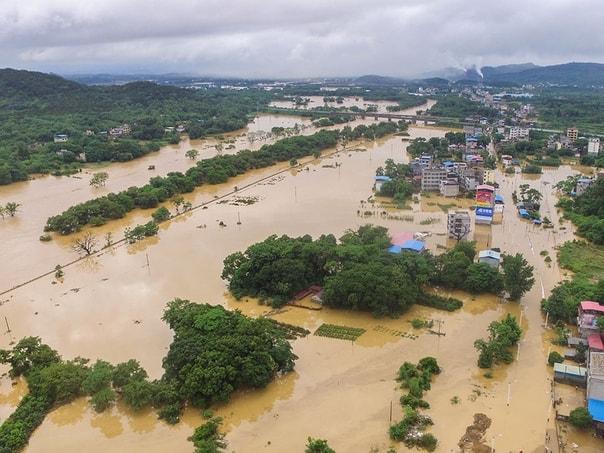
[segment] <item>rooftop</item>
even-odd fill
[[[476,188],[477,192],[479,190],[488,190],[494,193],[495,189],[493,186],[485,184],[481,184],[483,185],[478,185]]]
[[[567,374],[582,377],[586,376],[586,368],[581,367],[573,365],[568,365],[561,363],[554,363],[554,372]]]
[[[600,334],[598,333],[593,333],[588,336],[588,344],[590,349],[604,351],[604,343]]]
[[[604,422],[604,401],[592,399],[588,399],[588,411],[595,421],[600,422]]]
[[[488,249],[490,250],[484,250],[479,252],[479,259],[484,258],[491,258],[499,260],[501,259],[501,253],[493,250]]]
[[[422,252],[425,248],[425,243],[421,241],[413,240],[407,240],[400,246],[401,250],[409,250],[417,252]]]
[[[580,305],[582,311],[596,311],[600,313],[604,313],[604,306],[600,305],[598,302],[590,301],[582,301]]]

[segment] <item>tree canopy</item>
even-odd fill
[[[175,333],[168,353],[163,360],[164,374],[161,379],[150,381],[146,372],[135,359],[115,365],[99,359],[91,365],[86,359],[65,360],[55,351],[36,337],[25,337],[10,349],[0,351],[0,362],[10,366],[9,372],[12,377],[24,376],[30,391],[22,400],[17,408],[0,427],[0,452],[19,451],[27,444],[29,437],[49,411],[80,396],[89,396],[91,404],[98,413],[107,410],[118,398],[135,411],[151,406],[158,410],[158,416],[170,423],[177,423],[186,404],[198,407],[206,407],[217,402],[225,402],[236,389],[265,387],[277,374],[292,371],[296,358],[282,328],[268,319],[251,319],[238,312],[230,312],[221,307],[175,299],[169,303],[163,318]],[[193,440],[198,451],[211,451],[201,449],[208,430],[216,434],[218,422],[214,419],[194,433]],[[221,437],[212,437],[216,444],[221,445]]]

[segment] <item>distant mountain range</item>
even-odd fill
[[[446,68],[441,71],[427,73],[426,76],[446,78],[451,81],[460,81],[464,80],[489,83],[524,84],[544,84],[587,87],[585,86],[604,86],[604,64],[594,63],[579,63],[574,62],[564,64],[545,66],[538,66],[531,63],[505,65],[501,66],[486,66],[479,69],[475,67],[464,70],[452,68]]]

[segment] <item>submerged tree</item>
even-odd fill
[[[193,160],[194,160],[198,157],[199,153],[199,151],[195,149],[189,149],[189,150],[185,152],[185,156],[190,159]]]
[[[98,243],[96,236],[89,232],[87,232],[82,236],[74,240],[72,244],[72,249],[79,254],[92,255],[96,250]]]
[[[305,448],[305,453],[335,453],[335,450],[328,446],[327,440],[309,437],[308,438]]]
[[[528,291],[532,288],[535,282],[533,275],[534,266],[530,266],[524,257],[520,254],[514,255],[504,255],[502,261],[503,279],[504,289],[509,293],[510,299],[515,300],[519,299]]]
[[[109,178],[109,174],[106,172],[99,172],[94,174],[90,181],[90,185],[96,188],[102,187],[105,186],[106,182]]]

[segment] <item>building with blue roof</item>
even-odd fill
[[[519,215],[523,218],[529,218],[530,216],[529,212],[525,209],[523,208],[519,208],[518,211]]]
[[[495,204],[504,204],[504,198],[503,196],[498,194],[499,195],[496,195],[494,200]]]
[[[600,423],[604,423],[604,401],[593,399],[588,399],[588,411],[592,417],[594,421]]]
[[[400,254],[401,252],[401,246],[397,245],[392,245],[392,246],[388,248],[388,252],[395,254]]]
[[[406,240],[401,246],[401,251],[411,251],[417,253],[423,252],[425,249],[425,243],[421,241],[415,240]]]
[[[393,245],[388,248],[388,252],[395,254],[399,254],[403,252],[407,252],[420,253],[425,250],[425,243],[421,241],[415,240],[406,240],[400,245]]]

